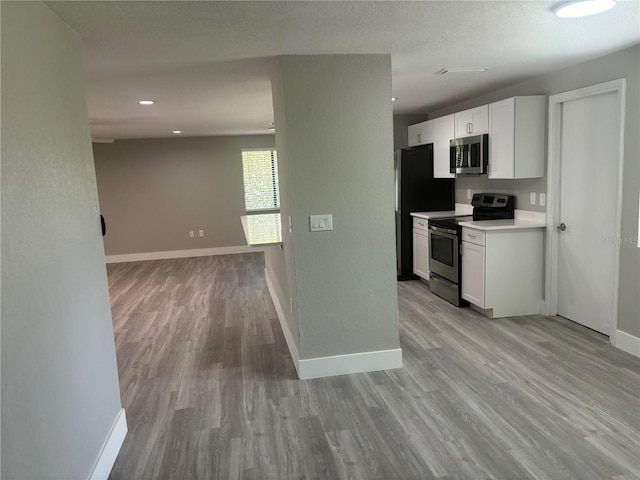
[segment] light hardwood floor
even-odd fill
[[[604,338],[567,321],[534,316],[489,320],[468,309],[458,309],[431,294],[421,282],[399,282],[401,342],[404,369],[302,381],[298,381],[264,280],[262,253],[114,264],[108,268],[122,400],[130,428],[110,479],[399,479],[606,479],[625,480],[640,479],[640,360],[606,344]]]

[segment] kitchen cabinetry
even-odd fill
[[[544,176],[545,133],[546,123],[545,119],[546,97],[541,95],[538,96],[523,96],[509,98],[489,105],[489,179],[504,179],[535,178]]]
[[[540,313],[543,300],[543,256],[544,232],[542,228],[533,228],[490,230],[484,231],[463,227],[462,232],[461,281],[461,292],[462,298],[483,309],[493,318],[512,316],[536,314]]]
[[[454,113],[455,125],[455,138],[461,138],[489,133],[489,120],[488,105],[484,105],[482,106],[460,112]]]
[[[428,225],[428,220],[414,217],[413,220],[413,273],[424,279],[429,280],[429,248]]]
[[[429,120],[418,124],[412,125],[408,127],[408,146],[410,147],[424,145],[428,144],[433,143],[434,139],[434,128],[433,121]]]
[[[446,116],[437,118],[433,120],[434,133],[433,137],[434,141],[433,153],[434,161],[434,178],[455,178],[455,174],[450,172],[450,140],[455,138],[455,130],[454,113]]]

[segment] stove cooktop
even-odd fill
[[[462,222],[473,221],[473,215],[469,215],[467,216],[445,217],[429,219],[429,224],[437,227],[454,229],[459,230],[459,223]]]

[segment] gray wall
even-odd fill
[[[618,329],[640,338],[640,255],[640,251],[637,247],[638,223],[638,201],[640,186],[640,119],[640,46],[635,46],[612,54],[556,72],[537,77],[516,85],[430,113],[430,118],[435,118],[453,112],[516,95],[555,94],[615,79],[626,78],[626,114],[624,156],[624,172],[622,197],[622,236],[620,262],[620,288]],[[466,189],[488,188],[492,190],[509,191],[517,194],[520,208],[523,200],[528,203],[528,191],[546,191],[545,181],[517,180],[497,182],[475,179],[456,179],[456,202],[469,203],[466,199]]]
[[[297,290],[297,311],[300,333],[300,354],[302,359],[399,348],[396,277],[395,272],[393,165],[391,159],[393,150],[391,95],[391,64],[389,55],[312,55],[281,57],[273,82],[277,148],[281,159],[280,167],[286,171],[287,182],[280,187],[290,191],[282,194],[285,231],[291,214],[293,225],[293,237],[285,235],[285,247],[293,250],[294,285]],[[333,213],[334,231],[309,232],[309,214]]]
[[[76,35],[43,4],[32,2],[1,2],[2,133],[1,140],[2,304],[1,308],[2,468],[2,479],[87,479],[121,407],[104,256],[99,223],[99,213],[82,72],[80,43]]]
[[[241,149],[247,148],[275,147],[274,135],[199,137],[137,140],[118,140],[110,144],[93,144],[101,212],[107,221],[107,234],[104,238],[105,252],[109,255],[247,245],[240,222],[240,216],[245,214],[244,202]],[[196,233],[202,228],[206,236],[199,238]],[[196,232],[195,238],[188,237],[190,229]]]
[[[285,116],[285,108],[284,83],[282,67],[282,59],[278,58],[275,63],[271,81],[272,85],[272,97],[274,113],[274,121],[277,126],[276,131],[276,142],[278,154],[278,172],[279,178],[282,226],[282,251],[272,247],[265,250],[265,270],[276,286],[276,295],[284,313],[286,322],[293,337],[298,354],[300,353],[300,331],[298,319],[297,292],[294,253],[294,240],[293,233],[289,226],[289,220],[293,215],[289,153],[288,126]]]

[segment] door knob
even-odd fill
[[[561,231],[565,231],[566,230],[566,226],[565,223],[561,223],[561,224],[557,226],[557,229]]]

